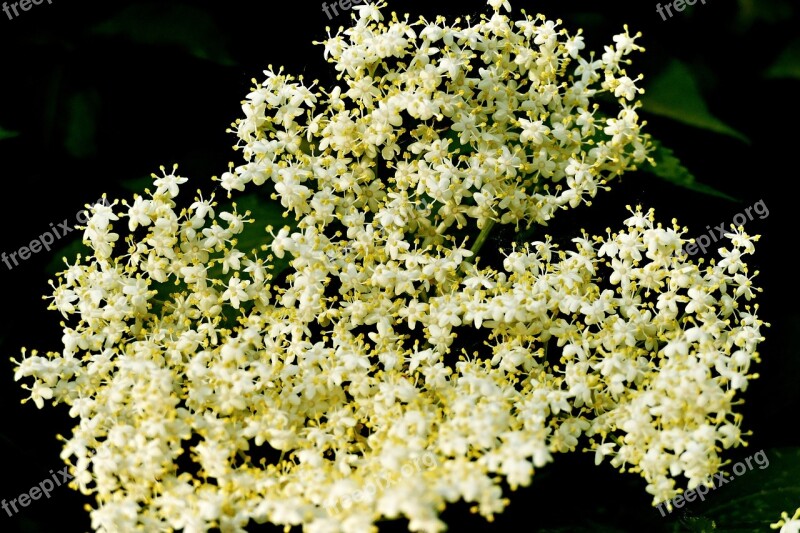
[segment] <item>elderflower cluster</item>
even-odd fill
[[[752,277],[743,261],[758,240],[733,227],[719,261],[693,263],[683,250],[685,229],[656,223],[652,211],[633,208],[622,230],[599,237],[586,234],[561,247],[549,237],[515,247],[495,258],[481,249],[495,224],[544,225],[559,211],[588,201],[612,179],[646,160],[650,142],[640,131],[636,81],[624,71],[637,36],[621,33],[600,57],[582,55],[583,40],[541,16],[510,20],[507,1],[489,0],[493,13],[476,21],[384,19],[381,4],[358,6],[355,24],[322,43],[343,84],[327,91],[271,69],[243,103],[244,117],[233,126],[245,161],[219,177],[226,191],[253,189],[280,202],[291,225],[265,231],[263,250],[240,249],[238,240],[253,215],[200,196],[181,208],[178,197],[187,179],[164,170],[144,196],[94,207],[83,238],[93,253],[68,265],[53,285],[51,308],[64,315],[62,352],[23,354],[14,378],[33,378],[29,397],[41,408],[46,400],[68,405],[77,423],[62,452],[82,493],[95,495],[91,526],[97,531],[209,530],[242,531],[252,522],[302,526],[311,533],[371,531],[380,518],[408,517],[410,530],[432,532],[446,529],[439,516],[447,503],[463,500],[488,519],[507,507],[501,483],[522,487],[557,454],[587,447],[619,468],[640,473],[656,503],[676,496],[681,474],[693,488],[721,467],[720,450],[742,443],[736,395],[746,389],[761,337]],[[286,273],[275,271],[276,259],[289,259]]]

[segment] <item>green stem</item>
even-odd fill
[[[473,255],[465,259],[465,262],[472,263],[475,257],[481,249],[485,243],[496,222],[492,219],[488,219],[470,250]]]

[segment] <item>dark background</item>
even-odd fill
[[[336,76],[312,41],[326,38],[325,27],[349,24],[349,14],[327,20],[319,1],[111,3],[53,0],[10,20],[0,11],[0,129],[17,135],[0,141],[1,190],[0,251],[13,252],[67,217],[71,223],[82,206],[107,192],[109,197],[130,196],[130,188],[163,165],[177,164],[194,189],[212,190],[210,179],[241,158],[231,148],[236,138],[225,130],[241,113],[240,102],[269,63],[330,85]],[[626,204],[651,205],[662,222],[675,217],[696,236],[763,199],[770,217],[748,223],[747,231],[763,235],[750,267],[761,272],[760,316],[772,325],[760,350],[763,360],[741,406],[751,446],[728,454],[735,461],[763,449],[796,447],[800,355],[796,333],[800,328],[795,254],[797,239],[798,70],[783,69],[779,78],[771,67],[800,35],[794,1],[708,1],[663,22],[651,2],[514,1],[511,7],[562,19],[569,30],[584,27],[588,49],[600,51],[627,22],[632,32],[642,31],[645,54],[634,54],[630,71],[654,80],[674,58],[688,66],[712,114],[750,140],[693,127],[657,114],[647,114],[647,130],[672,149],[698,181],[739,200],[735,202],[674,185],[644,172],[633,172],[589,206],[560,214],[548,232],[567,235],[585,227],[596,234],[622,223]],[[511,494],[511,507],[492,524],[470,514],[466,505],[450,506],[444,516],[453,529],[547,531],[703,531],[715,524],[718,530],[764,531],[764,521],[780,518],[773,508],[759,511],[739,524],[731,516],[732,508],[754,508],[751,499],[738,500],[721,488],[710,500],[664,518],[651,506],[640,477],[593,464],[593,453],[562,455],[535,476],[531,487]],[[11,500],[63,466],[56,434],[69,435],[73,423],[64,407],[38,409],[31,403],[19,404],[26,394],[13,379],[13,362],[23,346],[44,351],[61,349],[60,315],[48,311],[41,295],[49,293],[47,266],[57,254],[41,252],[10,271],[0,262],[0,283],[5,297],[0,326],[0,388],[5,416],[0,423],[0,499]],[[84,497],[63,487],[10,518],[0,509],[0,531],[88,531]],[[484,2],[409,2],[389,1],[389,9],[429,17],[487,13]],[[795,499],[781,509],[792,512],[800,503],[797,479],[785,492]],[[798,466],[796,462],[765,469],[772,477]],[[758,491],[755,471],[751,482],[739,481],[740,491]],[[403,530],[403,522],[387,524],[385,530]]]

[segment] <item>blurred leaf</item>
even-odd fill
[[[738,24],[742,29],[746,29],[753,25],[755,22],[762,21],[769,23],[777,23],[788,19],[791,17],[793,9],[791,4],[784,0],[739,0]]]
[[[540,528],[536,530],[539,533],[623,533],[630,530],[620,529],[613,526],[600,524],[587,519],[580,520],[580,525],[577,524],[555,528]]]
[[[142,193],[149,187],[153,190],[153,178],[150,176],[144,176],[146,177],[135,178],[122,181],[121,184],[122,187],[130,191],[137,193]]]
[[[138,43],[148,45],[165,45],[177,47],[198,58],[212,61],[225,66],[230,66],[235,64],[228,53],[221,34],[212,16],[200,8],[180,4],[142,3],[128,6],[111,18],[97,25],[92,29],[93,33],[108,36],[117,36],[126,38]]]
[[[670,118],[688,125],[722,134],[728,135],[748,143],[748,138],[712,115],[688,67],[679,61],[673,60],[664,71],[653,80],[647,88],[643,99],[643,110],[658,115]]]
[[[0,140],[17,137],[19,134],[19,132],[12,131],[4,129],[5,128],[0,127]]]
[[[601,13],[584,11],[575,13],[572,18],[576,26],[582,28],[598,28],[609,20]]]
[[[655,166],[647,162],[641,169],[671,183],[684,188],[705,194],[726,199],[732,201],[739,201],[735,198],[730,196],[707,185],[697,182],[695,177],[680,161],[674,154],[673,150],[664,146],[658,140],[652,140],[655,150],[649,155],[655,160]]]
[[[772,66],[767,70],[766,76],[772,78],[793,78],[800,79],[800,38],[790,44],[780,55]]]
[[[94,156],[97,152],[97,125],[100,103],[100,97],[96,90],[92,89],[74,94],[70,97],[68,102],[66,126],[64,145],[68,153],[79,159]]]
[[[702,510],[703,516],[713,519],[719,529],[727,531],[733,530],[770,531],[769,524],[778,520],[782,511],[793,513],[800,501],[800,448],[778,448],[764,450],[769,465],[762,469],[755,460],[751,460],[752,470],[748,469],[740,476],[736,476],[726,484],[710,492],[706,499],[706,505]],[[760,452],[752,452],[751,456]],[[744,461],[738,462],[746,466]]]
[[[716,530],[716,525],[713,520],[702,517],[695,517],[694,516],[681,518],[675,525],[674,531],[679,531],[695,533],[704,533]]]

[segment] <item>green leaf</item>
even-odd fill
[[[746,467],[745,461],[740,460],[737,464],[742,464],[745,471],[731,479],[728,483],[708,493],[705,506],[698,510],[704,517],[712,519],[720,530],[728,531],[734,529],[745,531],[770,531],[769,524],[777,521],[784,510],[791,515],[800,503],[800,448],[793,448],[764,449],[767,461],[761,459],[760,464],[751,458],[752,469]],[[753,451],[748,459],[762,452]],[[737,463],[726,468],[730,472]]]
[[[644,111],[669,118],[694,127],[734,137],[748,144],[750,140],[744,135],[726,124],[711,114],[694,78],[688,67],[679,61],[673,60],[664,71],[651,82],[642,98]]]
[[[19,132],[12,131],[4,129],[5,128],[0,127],[0,140],[17,137],[19,134]]]
[[[766,76],[770,78],[791,78],[800,79],[800,38],[790,44],[780,55],[766,73]]]
[[[128,6],[109,19],[97,25],[92,29],[93,33],[106,36],[120,36],[144,45],[164,45],[177,47],[198,58],[229,66],[236,64],[226,50],[223,38],[212,16],[201,9],[189,5],[154,3],[143,3]]]
[[[100,104],[100,97],[95,89],[75,93],[70,97],[68,102],[66,126],[64,144],[68,153],[79,159],[94,156],[97,152],[97,121]]]
[[[680,161],[674,154],[673,150],[664,146],[658,140],[651,140],[655,150],[650,154],[655,164],[647,163],[641,167],[643,170],[675,185],[697,192],[733,201],[740,201],[725,193],[717,190],[707,185],[697,182],[695,177]]]
[[[283,208],[279,203],[269,200],[258,194],[250,194],[239,198],[232,202],[218,206],[215,211],[232,211],[234,201],[238,213],[250,212],[250,217],[254,222],[246,225],[241,233],[237,235],[237,249],[247,254],[252,251],[257,251],[260,257],[265,256],[262,247],[270,244],[273,239],[272,235],[266,231],[266,226],[272,226],[275,233],[285,225],[295,229],[298,223],[291,217],[283,217]],[[273,276],[277,276],[289,266],[292,256],[286,252],[283,258],[274,257],[271,263]],[[222,278],[221,265],[215,265],[209,269],[209,277]]]

